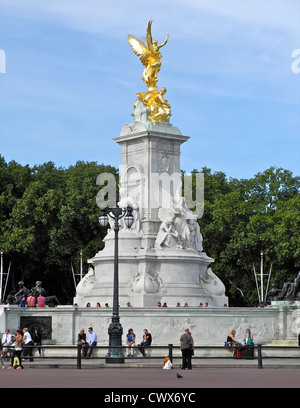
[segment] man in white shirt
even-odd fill
[[[9,347],[12,345],[12,336],[9,329],[7,327],[5,331],[5,332],[2,337],[2,347],[3,347],[1,352],[1,356],[4,357],[5,357],[7,353],[10,349]]]
[[[93,348],[97,346],[97,334],[94,332],[92,327],[89,327],[88,332],[89,332],[88,341],[84,346],[84,357],[86,357],[90,358],[92,354]],[[87,351],[88,351],[88,355],[87,356]],[[89,352],[88,350],[89,349]]]
[[[33,360],[32,355],[32,351],[34,344],[32,340],[32,338],[28,330],[28,328],[24,328],[23,331],[23,344],[24,342],[23,356],[25,357],[29,356],[29,361],[32,362]]]

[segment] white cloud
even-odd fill
[[[234,25],[251,27],[255,26],[265,29],[285,30],[295,37],[299,36],[299,29],[300,9],[299,0],[166,0],[154,0],[150,1],[132,0],[11,0],[1,0],[0,4],[3,10],[14,10],[21,16],[33,19],[46,20],[55,20],[75,29],[111,36],[120,36],[124,32],[134,31],[136,36],[141,36],[145,34],[147,20],[152,16],[157,23],[157,29],[162,32],[167,29],[172,29],[175,36],[188,35],[198,36],[206,33],[215,34],[222,33],[226,35],[233,32]],[[210,24],[214,22],[223,24]],[[208,14],[211,18],[207,19]]]

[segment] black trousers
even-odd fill
[[[143,356],[144,358],[145,356],[145,348],[147,347],[151,347],[149,346],[151,345],[146,342],[143,343],[139,346],[138,347],[139,350]]]
[[[187,369],[192,369],[192,350],[189,348],[183,348],[182,351],[182,367],[180,368],[184,369],[189,368]]]
[[[23,345],[23,356],[25,357],[29,356],[29,361],[32,362],[33,360],[32,356],[32,352],[34,344],[31,340],[30,342],[27,342],[29,343]]]

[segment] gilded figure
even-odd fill
[[[141,41],[131,35],[128,35],[128,40],[134,52],[140,59],[145,68],[144,67],[142,78],[143,82],[145,82],[147,86],[147,92],[137,93],[138,98],[135,103],[135,104],[140,100],[147,106],[150,111],[148,119],[151,121],[159,121],[164,122],[171,116],[171,109],[169,101],[164,99],[164,95],[166,92],[166,88],[163,88],[159,91],[156,85],[158,81],[158,72],[160,71],[161,67],[162,56],[160,50],[168,41],[169,35],[167,35],[165,41],[159,45],[157,41],[152,39],[151,27],[152,25],[152,19],[148,23],[146,38],[146,45]]]

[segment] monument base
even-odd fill
[[[215,308],[193,307],[141,308],[128,307],[120,309],[120,322],[123,328],[122,345],[126,345],[126,335],[130,327],[135,332],[137,345],[142,339],[145,327],[152,335],[152,346],[166,346],[172,344],[178,347],[180,337],[186,328],[190,329],[196,345],[224,345],[228,334],[234,329],[238,340],[242,343],[247,329],[249,327],[253,335],[255,344],[273,345],[298,345],[298,336],[300,332],[300,306],[272,306],[264,308]],[[87,332],[88,327],[92,327],[98,336],[98,346],[107,346],[107,349],[102,349],[102,354],[104,358],[109,348],[109,338],[108,329],[111,322],[112,308],[92,308],[68,306],[58,306],[54,308],[21,308],[14,306],[0,306],[0,334],[4,333],[7,327],[13,333],[20,326],[21,317],[29,320],[33,317],[41,322],[40,326],[33,326],[39,328],[43,337],[45,329],[49,335],[48,339],[43,340],[43,344],[76,345],[79,331],[83,329]],[[51,316],[51,327],[44,326],[42,322]],[[62,356],[65,356],[66,350],[61,350]]]
[[[299,308],[300,308],[300,302],[299,300],[291,299],[292,300],[287,299],[285,300],[272,300],[271,303],[272,306],[280,306],[278,307],[287,306],[295,306]]]
[[[158,302],[165,303],[170,307],[187,305],[196,307],[201,303],[207,303],[212,307],[221,307],[228,304],[228,299],[225,295],[225,287],[208,266],[214,261],[204,253],[193,250],[178,250],[169,248],[162,250],[153,248],[145,249],[135,247],[128,252],[128,239],[123,240],[120,233],[119,248],[119,303],[121,307],[126,307],[128,302],[135,307],[155,307]],[[77,286],[77,292],[73,302],[82,308],[89,302],[94,307],[98,301],[102,306],[107,303],[110,307],[113,302],[113,277],[114,257],[111,242],[107,246],[88,262],[94,266]]]

